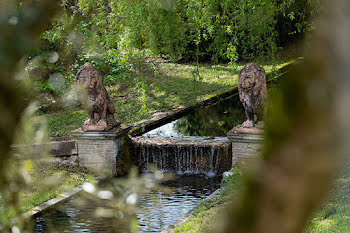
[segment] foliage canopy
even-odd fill
[[[95,44],[107,54],[106,62],[114,64],[120,62],[120,58],[134,48],[142,49],[149,48],[153,53],[165,56],[174,60],[211,60],[215,62],[222,60],[252,59],[261,56],[271,56],[280,48],[302,37],[305,32],[312,29],[312,18],[320,9],[320,0],[224,0],[220,1],[206,0],[68,0],[62,0],[63,13],[43,36],[46,41],[50,42],[50,47],[55,48],[66,45],[80,44],[74,48],[83,57],[79,60],[89,60],[86,49],[87,45]],[[70,33],[73,28],[74,34]]]

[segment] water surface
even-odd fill
[[[196,206],[199,200],[208,196],[220,186],[220,177],[211,178],[196,176],[177,176],[174,180],[162,183],[163,186],[172,188],[170,192],[165,192],[161,188],[147,193],[142,196],[139,201],[139,207],[136,211],[136,215],[139,223],[137,232],[159,232],[175,222]],[[95,202],[90,202],[77,206],[75,198],[65,203],[56,207],[56,208],[42,214],[34,218],[34,232],[103,232],[128,232],[128,224],[124,215],[119,218],[97,218],[94,213],[97,207]]]
[[[236,125],[241,123],[245,120],[245,116],[244,109],[239,99],[238,95],[234,95],[234,96],[214,104],[198,110],[183,117],[146,133],[142,136],[169,136],[167,137],[176,136],[213,136],[211,137],[220,136],[226,136],[228,131]]]

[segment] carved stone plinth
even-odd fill
[[[117,170],[117,159],[120,153],[120,149],[123,142],[124,130],[108,132],[84,132],[81,130],[75,130],[72,134],[77,143],[77,148],[79,160],[79,166],[91,168],[99,174],[111,172],[116,176]]]
[[[239,161],[252,158],[255,156],[259,155],[262,149],[264,138],[264,137],[261,133],[261,129],[259,129],[259,134],[245,133],[238,132],[233,129],[227,134],[228,139],[232,142],[232,165],[233,165]]]

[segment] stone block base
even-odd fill
[[[72,134],[77,143],[77,147],[79,160],[79,166],[91,168],[99,174],[111,172],[114,176],[116,173],[117,163],[117,159],[118,155],[121,145],[122,141],[120,133],[116,132],[90,132],[74,131]]]
[[[232,165],[239,161],[254,158],[252,157],[256,156],[260,154],[263,146],[263,142],[264,138],[263,135],[247,134],[241,133],[237,133],[230,131],[227,136],[228,138],[232,143]]]

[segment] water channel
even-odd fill
[[[207,137],[221,136],[226,137],[227,133],[233,126],[243,122],[245,120],[245,116],[244,109],[237,95],[231,97],[214,104],[198,110],[187,115],[179,119],[164,125],[146,133],[142,136],[163,136],[167,137],[190,136],[209,136]]]
[[[160,187],[141,196],[138,202],[139,207],[136,210],[136,216],[138,221],[137,232],[159,232],[167,227],[183,216],[188,212],[195,207],[199,200],[208,196],[218,188],[220,187],[220,177],[211,178],[200,176],[176,176],[175,179],[163,182]],[[88,201],[78,205],[79,201],[79,196],[71,200],[39,215],[34,218],[33,229],[34,233],[59,232],[125,232],[130,232],[126,229],[130,226],[121,218],[106,218],[96,217],[95,212],[98,207],[94,202]],[[164,191],[162,187],[166,187],[171,188],[170,192]]]

